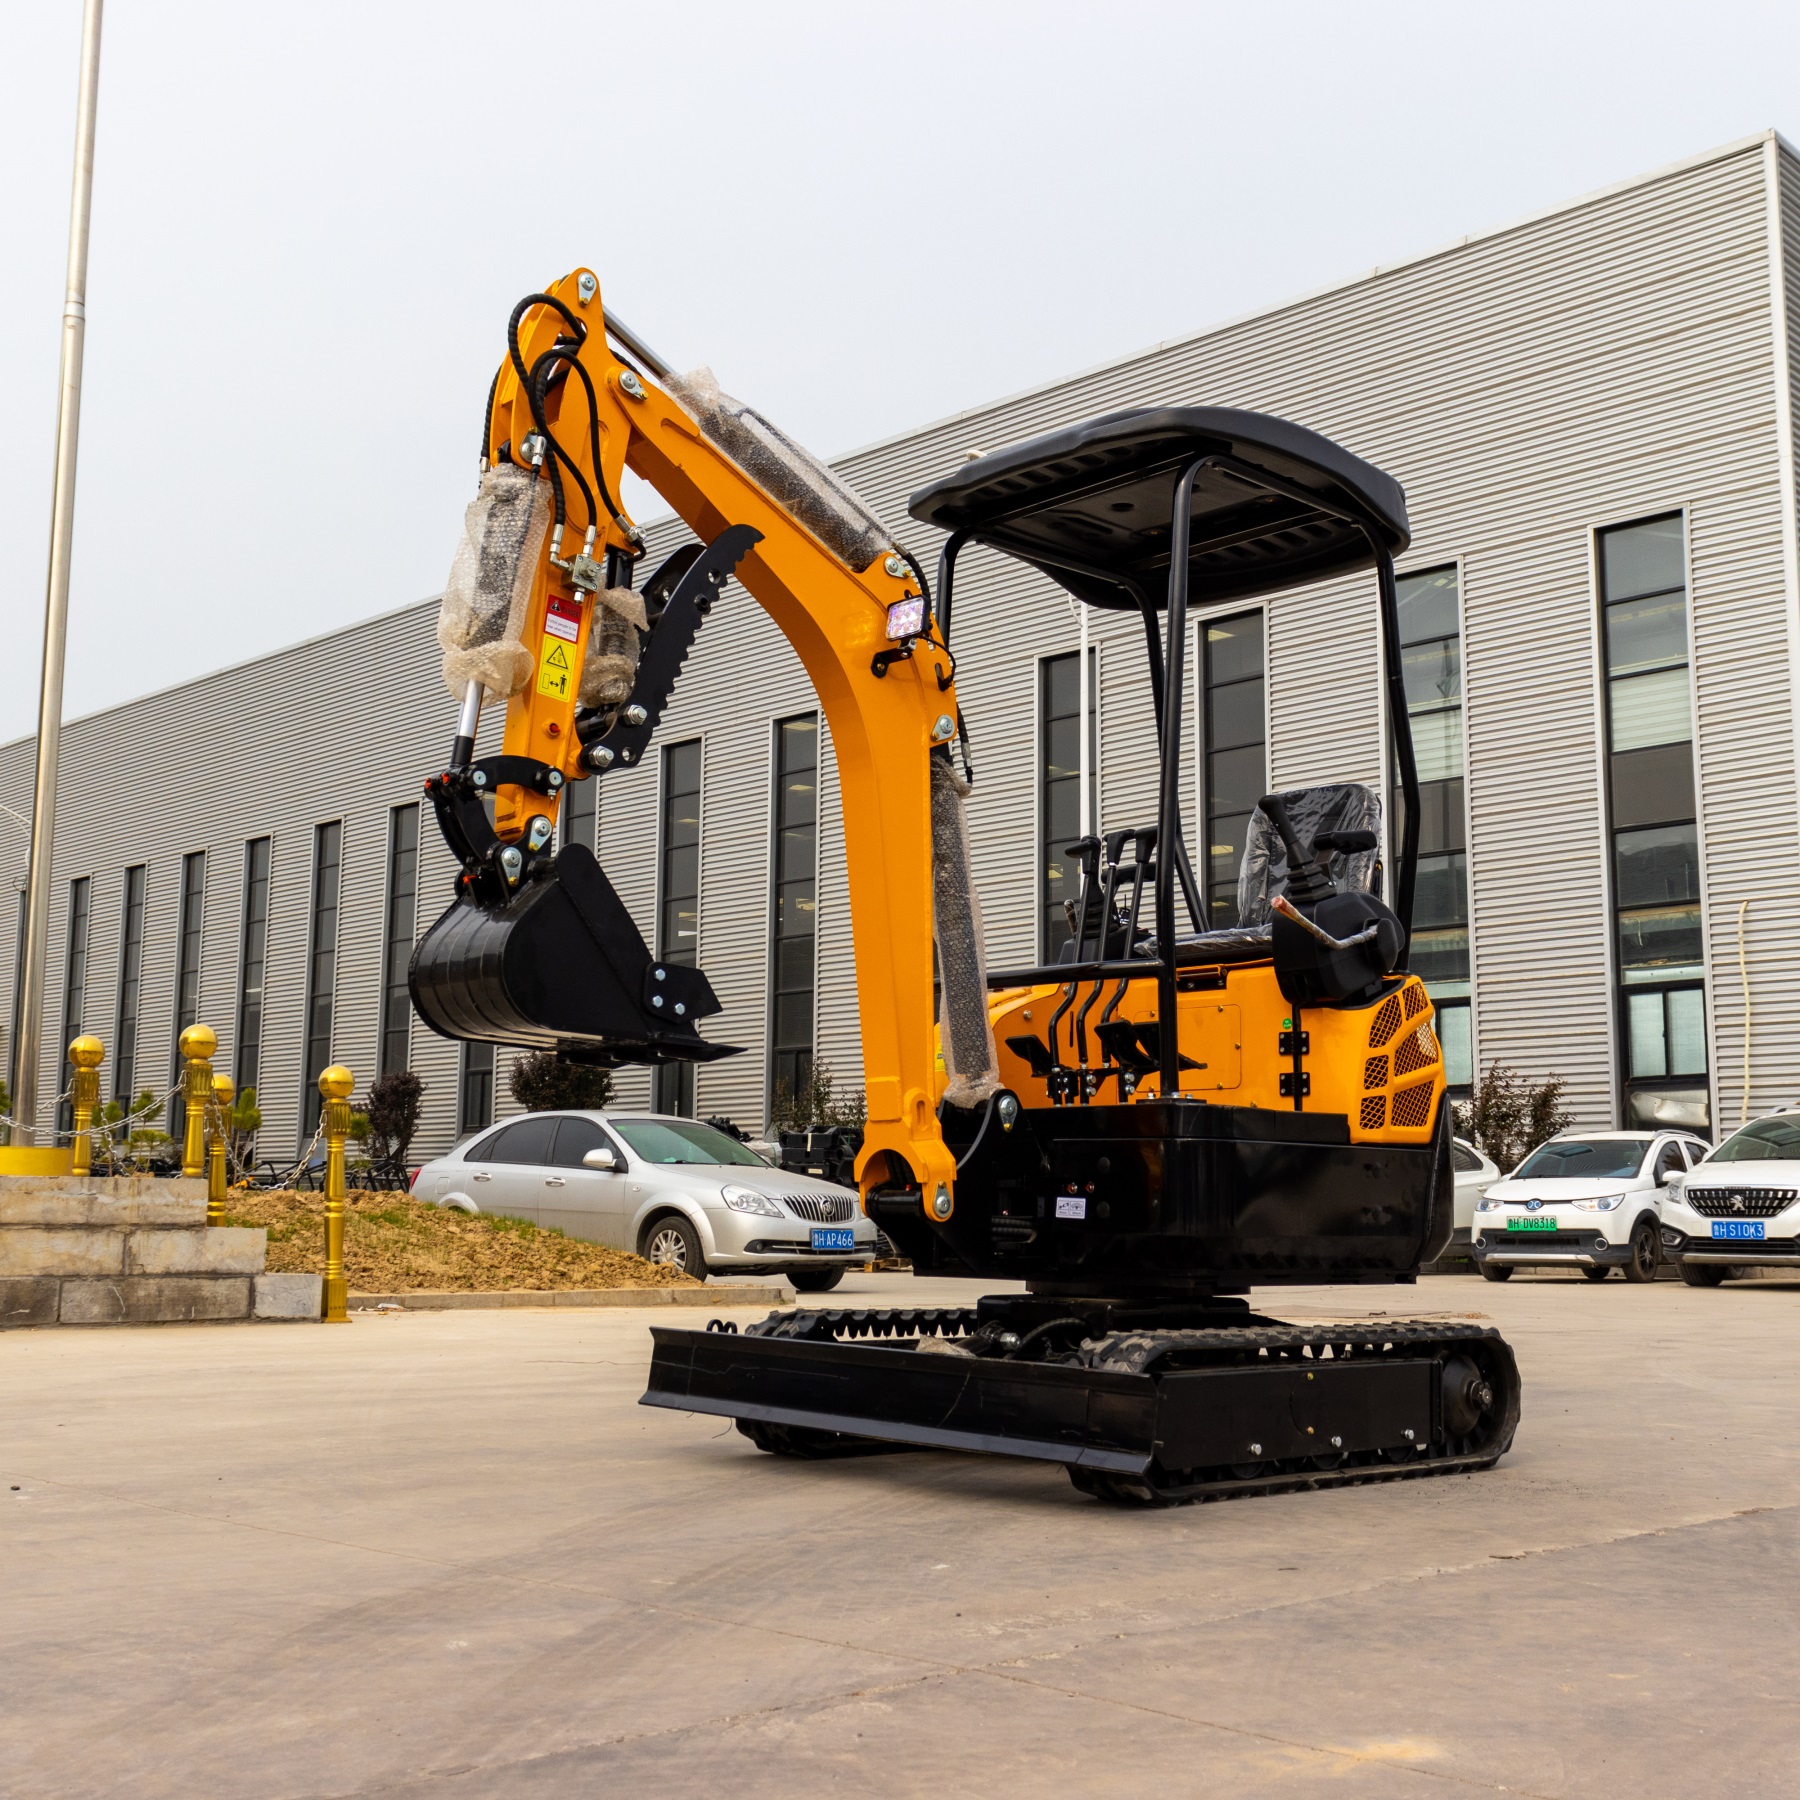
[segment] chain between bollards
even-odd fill
[[[229,1077],[220,1074],[212,1076],[207,1104],[207,1122],[209,1142],[207,1224],[214,1227],[223,1224],[227,1185],[227,1111],[234,1097],[234,1085]]]
[[[354,1088],[354,1075],[342,1065],[332,1065],[319,1074],[318,1089],[324,1100],[324,1126],[327,1142],[323,1322],[350,1322],[347,1307],[347,1288],[343,1263],[344,1237],[344,1210],[346,1194],[345,1145],[351,1122],[350,1096]]]
[[[210,1059],[218,1047],[216,1034],[206,1025],[195,1024],[182,1031],[178,1043],[179,1054],[184,1058],[183,1090],[184,1121],[183,1176],[191,1179],[205,1175],[205,1134],[206,1112],[212,1101],[213,1085]]]
[[[99,1069],[104,1057],[103,1044],[93,1036],[81,1035],[69,1045],[68,1057],[75,1070],[70,1087],[74,1126],[72,1172],[79,1176],[90,1175],[92,1168],[93,1142],[92,1128],[99,1103]]]

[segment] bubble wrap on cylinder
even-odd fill
[[[684,376],[669,376],[662,384],[704,433],[776,502],[846,564],[859,572],[895,548],[889,535],[861,498],[831,471],[757,412],[722,392],[711,370],[703,367]]]
[[[529,469],[501,463],[484,474],[477,497],[468,506],[450,577],[441,600],[437,634],[443,654],[443,675],[450,692],[460,698],[470,680],[479,681],[493,694],[507,697],[526,685],[534,661],[522,638],[527,612],[552,509],[549,488]]]
[[[933,890],[934,918],[941,986],[940,1035],[949,1081],[944,1098],[952,1105],[971,1109],[984,1103],[999,1087],[995,1046],[988,1009],[984,947],[979,905],[972,881],[968,833],[963,802],[967,789],[947,754],[933,753],[930,758]]]
[[[619,705],[629,698],[636,677],[646,613],[642,597],[629,588],[607,588],[595,594],[595,610],[579,684],[578,703],[589,708]]]

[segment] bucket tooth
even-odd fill
[[[417,945],[408,978],[413,1003],[429,1028],[448,1038],[557,1049],[579,1060],[605,1064],[707,1061],[738,1053],[736,1047],[706,1042],[698,1036],[697,1022],[722,1008],[702,971],[653,959],[634,921],[589,849],[572,843],[558,852],[551,870],[495,908],[463,895],[429,930]]]

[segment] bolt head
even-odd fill
[[[178,1044],[180,1053],[187,1061],[209,1059],[217,1050],[217,1036],[208,1026],[197,1024],[189,1027],[181,1033]]]
[[[1341,1435],[1334,1435],[1330,1440],[1331,1444],[1334,1449],[1341,1449],[1343,1441]]]
[[[933,738],[937,741],[947,741],[954,735],[955,727],[954,720],[947,714],[939,716],[933,726]]]
[[[1253,1442],[1248,1446],[1251,1456],[1261,1457],[1263,1450],[1263,1445],[1259,1442]]]
[[[660,966],[655,968],[654,973],[654,978],[659,982],[666,980],[666,970]]]
[[[940,1220],[947,1219],[952,1212],[952,1202],[950,1193],[946,1185],[939,1183],[931,1203],[931,1210],[934,1217]]]
[[[598,291],[597,278],[590,272],[584,270],[577,277],[577,290],[578,304],[585,306],[591,303]]]
[[[673,1009],[676,1016],[685,1016],[685,1003],[676,1003]]]
[[[626,722],[633,726],[640,726],[646,722],[647,716],[647,711],[642,705],[632,704],[625,707],[623,716]]]
[[[508,845],[502,852],[500,861],[509,880],[516,880],[522,867],[522,855],[516,847]]]
[[[1406,1428],[1403,1433],[1404,1438],[1409,1442],[1415,1441],[1415,1434],[1414,1430],[1410,1428]]]
[[[660,1008],[664,1005],[663,995],[652,995],[652,1003],[653,1007]]]
[[[909,571],[904,559],[897,555],[889,555],[884,562],[884,571],[888,576],[896,578],[904,577]]]
[[[642,382],[635,372],[626,368],[620,374],[618,384],[622,392],[632,399],[643,399],[645,391]]]
[[[547,784],[552,791],[558,790],[564,784],[565,778],[560,771],[551,770],[548,776]]]
[[[596,771],[602,771],[609,767],[614,759],[614,751],[603,745],[598,745],[586,752],[585,758],[590,768]]]
[[[472,775],[472,785],[479,789],[487,786],[487,777],[484,771],[475,770]]]

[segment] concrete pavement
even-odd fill
[[[1258,1296],[1278,1316],[1485,1312],[1515,1341],[1525,1379],[1524,1421],[1515,1451],[1491,1474],[1154,1512],[1104,1508],[1045,1466],[922,1453],[815,1465],[769,1459],[717,1421],[637,1407],[654,1310],[364,1315],[346,1327],[186,1327],[11,1333],[0,1339],[0,1795],[216,1797],[663,1795],[1324,1795],[1759,1796],[1791,1792],[1800,1707],[1800,1288],[1764,1283],[1708,1291],[1524,1278]],[[862,1276],[833,1299],[876,1304],[966,1299],[962,1285]]]

